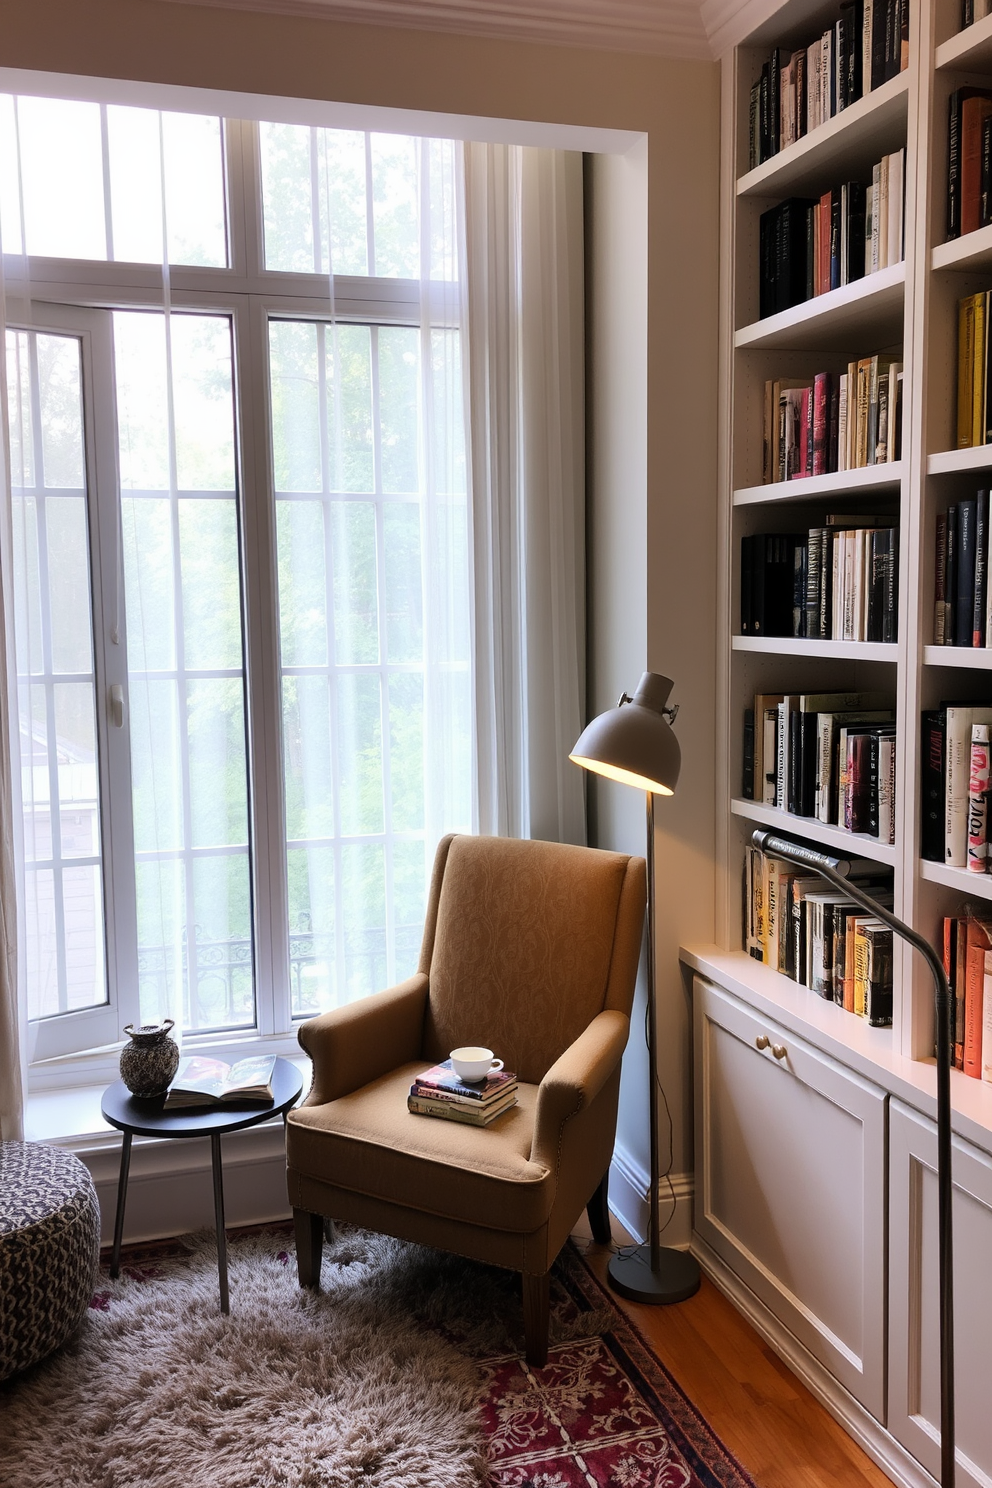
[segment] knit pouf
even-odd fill
[[[4,1142],[0,1144],[0,1380],[40,1360],[62,1344],[78,1326],[91,1299],[99,1254],[99,1208],[90,1172],[75,1155],[55,1147],[32,1143]]]

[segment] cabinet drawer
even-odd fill
[[[696,1229],[700,1235],[792,1333],[877,1419],[884,1422],[885,1230],[886,1093],[699,977],[694,980],[694,1033],[696,1161]]]
[[[939,1475],[939,1356],[938,1349],[936,1128],[931,1121],[894,1099],[891,1103],[889,1206],[890,1283],[889,1430],[935,1477]],[[969,1144],[955,1138],[952,1162],[953,1174],[955,1373],[957,1483],[964,1488],[988,1488],[992,1481],[992,1413],[989,1408],[992,1373],[992,1158]]]

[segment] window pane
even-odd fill
[[[373,134],[371,140],[374,234],[374,275],[384,277],[420,278],[420,244],[418,200],[418,140],[404,136]]]
[[[272,324],[270,342],[275,459],[291,982],[293,1016],[308,1015],[408,976],[416,965],[429,872],[436,842],[445,830],[470,830],[472,801],[467,518],[464,484],[464,437],[453,416],[461,401],[457,342],[442,342],[428,360],[429,385],[422,385],[421,331],[405,328]],[[422,459],[426,408],[431,408],[439,481],[424,474],[429,462]],[[436,427],[441,402],[451,414]],[[309,466],[304,472],[299,447],[306,447]]]
[[[233,382],[230,323],[226,317],[175,314],[167,329],[162,315],[119,312],[114,315],[121,468],[126,480],[122,502],[137,901],[142,1018],[181,1014],[188,1029],[229,1028],[254,1022],[243,625],[234,458]]]
[[[12,511],[15,649],[17,658],[24,855],[24,944],[30,1018],[42,1018],[107,1002],[95,676],[93,662],[92,602],[82,423],[80,416],[80,347],[75,338],[7,332],[9,414],[18,458],[13,462]],[[68,485],[78,486],[79,494],[65,494]]]
[[[313,223],[313,183],[311,167],[311,130],[304,126],[260,122],[259,126],[263,203],[265,265],[267,269],[279,271],[313,272],[315,267]]]
[[[366,136],[361,132],[334,130],[262,122],[259,127],[262,175],[265,264],[268,270],[365,276],[369,272],[366,149]]]
[[[220,118],[181,113],[162,113],[165,163],[165,190],[170,262],[178,264],[226,267],[228,262],[226,235],[223,151]]]
[[[100,106],[94,103],[23,97],[17,99],[17,113],[26,246],[28,254],[83,259],[106,259],[107,249],[104,209],[103,164]]]

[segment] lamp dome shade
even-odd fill
[[[644,672],[632,700],[602,714],[589,722],[568,757],[575,763],[593,772],[656,794],[672,795],[678,780],[681,760],[679,743],[663,711],[674,682],[658,674]]]

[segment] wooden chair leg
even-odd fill
[[[324,1229],[324,1222],[322,1216],[293,1208],[299,1284],[319,1291]]]
[[[550,1301],[550,1273],[539,1276],[525,1274],[522,1278],[526,1355],[527,1362],[534,1367],[543,1368],[547,1363]]]
[[[609,1169],[586,1205],[586,1210],[594,1241],[600,1245],[608,1245],[612,1239],[608,1201]]]

